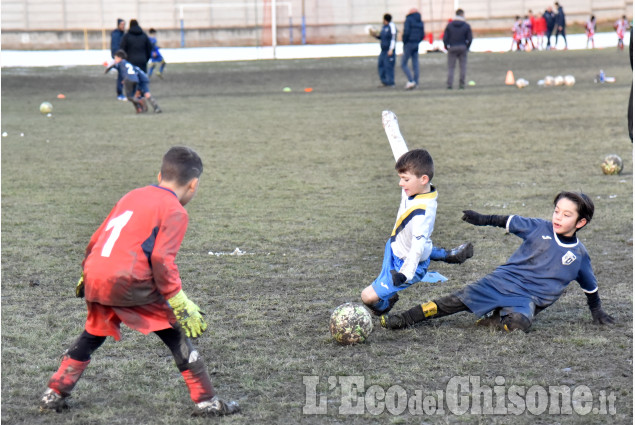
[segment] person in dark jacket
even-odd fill
[[[392,23],[392,15],[386,13],[383,17],[383,26],[380,32],[378,34],[375,30],[371,31],[371,35],[380,40],[380,44],[381,52],[378,58],[378,72],[382,85],[379,87],[394,87],[395,83],[394,78],[395,54],[396,38],[397,29],[394,23]]]
[[[445,28],[443,39],[444,46],[448,53],[448,65],[447,88],[452,89],[454,77],[454,70],[457,58],[460,66],[459,90],[465,88],[465,82],[467,63],[467,57],[468,51],[473,39],[470,25],[465,21],[463,9],[457,9],[455,18]]]
[[[136,19],[131,19],[128,32],[123,37],[120,45],[120,49],[125,51],[128,57],[128,61],[132,64],[139,67],[145,73],[147,73],[147,64],[152,54],[153,46],[147,34],[140,27]]]
[[[558,35],[562,35],[565,45],[565,50],[567,50],[566,29],[566,25],[565,14],[561,5],[557,2],[554,4],[557,8],[556,21],[556,32],[555,37],[554,48],[557,47],[558,39]]]
[[[424,24],[420,14],[416,8],[412,8],[409,12],[404,23],[404,29],[402,38],[403,44],[403,53],[401,65],[402,69],[408,80],[405,87],[406,90],[411,90],[417,87],[419,83],[419,69],[418,52],[419,44],[425,36]],[[412,60],[412,74],[410,71],[408,64],[408,60]]]
[[[555,15],[551,6],[549,6],[546,10],[543,15],[546,25],[546,37],[547,41],[546,48],[548,51],[551,47],[550,39],[554,29],[555,25]]]
[[[117,28],[111,32],[111,56],[114,60],[115,54],[119,49],[122,37],[124,36],[125,22],[123,19],[117,19]],[[121,78],[118,74],[116,85],[117,99],[123,101],[127,101],[126,96],[123,95],[123,83]]]

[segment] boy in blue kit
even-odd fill
[[[400,178],[399,185],[402,189],[402,197],[396,222],[390,238],[386,243],[381,272],[375,281],[361,292],[361,300],[376,315],[381,315],[390,311],[398,299],[398,292],[425,278],[430,260],[441,261],[449,263],[462,263],[473,255],[473,247],[471,243],[464,244],[450,251],[434,247],[431,240],[437,209],[437,190],[430,182],[434,174],[434,164],[431,156],[425,149],[415,149],[405,153],[398,158],[395,168]]]
[[[147,107],[145,100],[151,103],[155,113],[161,113],[162,111],[155,99],[150,92],[149,85],[149,78],[140,68],[127,61],[127,56],[126,52],[122,50],[118,50],[115,54],[113,64],[104,71],[108,73],[112,68],[116,68],[123,81],[124,91],[127,98],[133,105],[137,113],[147,112]]]
[[[149,31],[149,39],[152,45],[152,51],[150,59],[150,68],[148,72],[148,77],[151,77],[154,70],[157,65],[159,66],[156,75],[161,79],[163,79],[163,74],[166,64],[165,60],[160,52],[156,36],[156,31],[153,27]]]
[[[464,211],[463,220],[473,225],[502,227],[523,239],[521,246],[514,252],[507,262],[485,277],[449,295],[414,307],[400,314],[381,316],[381,326],[390,329],[400,329],[428,319],[442,317],[462,311],[469,311],[478,316],[488,315],[478,321],[479,325],[494,326],[507,331],[521,330],[528,332],[536,314],[556,302],[572,280],[577,280],[585,294],[595,324],[612,324],[616,320],[603,310],[598,292],[597,280],[592,270],[589,254],[584,246],[577,238],[576,233],[591,221],[594,211],[594,205],[590,198],[581,193],[562,191],[554,198],[554,209],[551,221],[517,216],[483,215],[471,210]]]

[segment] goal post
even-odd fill
[[[248,7],[253,7],[253,4],[243,3],[183,3],[175,6],[179,11],[180,39],[181,48],[186,46],[185,25],[185,14],[186,10],[215,9],[244,9]],[[278,8],[282,7],[286,9],[289,22],[289,43],[293,45],[292,5],[290,1],[264,0],[263,4],[265,7],[266,12],[270,12],[271,20],[270,28],[272,36],[271,43],[273,50],[273,57],[276,58],[277,37],[278,15]],[[265,29],[265,23],[264,19],[261,28]],[[266,7],[270,4],[270,8]]]

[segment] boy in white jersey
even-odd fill
[[[520,329],[527,332],[536,314],[556,302],[571,281],[577,280],[585,294],[595,324],[613,324],[615,320],[603,310],[598,292],[597,280],[593,272],[588,252],[575,233],[591,221],[594,211],[594,205],[590,198],[582,193],[561,192],[554,198],[554,209],[551,221],[517,216],[484,215],[470,210],[464,211],[463,220],[473,225],[502,227],[523,239],[522,243],[505,264],[483,278],[449,295],[416,306],[400,314],[381,316],[381,326],[390,329],[400,329],[428,319],[441,317],[467,310],[478,316],[489,314],[476,324],[497,327],[506,331]]]
[[[361,298],[365,305],[376,315],[385,314],[392,308],[398,299],[397,293],[415,283],[424,280],[430,260],[443,261],[449,263],[462,263],[473,255],[473,247],[471,243],[464,244],[450,251],[434,247],[431,240],[437,210],[437,190],[430,182],[434,173],[434,164],[431,156],[425,149],[415,149],[401,155],[397,160],[395,168],[400,178],[399,185],[402,189],[402,196],[396,222],[390,238],[386,243],[381,273],[374,282],[362,291]]]

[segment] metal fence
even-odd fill
[[[538,14],[553,5],[551,1],[535,0],[266,0],[178,1],[174,0],[0,0],[3,48],[30,48],[46,39],[66,45],[79,42],[79,48],[104,44],[109,32],[115,27],[117,18],[138,20],[144,29],[155,28],[161,31],[164,47],[183,45],[185,37],[195,45],[271,45],[273,35],[280,44],[360,42],[368,40],[363,28],[369,24],[380,25],[383,13],[391,13],[395,22],[400,26],[411,8],[417,7],[421,13],[428,31],[437,37],[458,6],[464,9],[466,17],[475,31],[508,31],[512,24],[514,16],[527,14],[529,9]],[[599,21],[612,21],[623,15],[632,18],[633,0],[561,0],[569,23],[582,23],[593,13]]]

